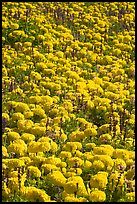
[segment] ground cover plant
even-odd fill
[[[2,201],[9,202],[122,202],[135,202],[135,81],[135,2],[16,2],[2,2],[2,9]]]

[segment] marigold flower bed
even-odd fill
[[[2,9],[2,202],[9,202],[131,202],[135,202],[135,76],[135,2],[2,2]]]

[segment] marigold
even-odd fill
[[[99,139],[102,143],[103,140],[110,141],[111,141],[112,137],[110,134],[102,134],[99,138]]]
[[[8,159],[7,161],[8,163],[8,167],[11,168],[20,167],[25,166],[25,165],[24,161],[16,158],[12,159]]]
[[[106,199],[106,195],[104,191],[99,190],[95,190],[94,192],[93,190],[89,196],[89,200],[92,202],[104,202]]]
[[[9,121],[9,117],[8,113],[2,113],[2,118],[7,120],[8,121]]]
[[[48,179],[56,185],[60,186],[64,186],[66,182],[66,178],[64,176],[60,171],[53,171],[53,172],[48,174],[47,176],[47,180]]]
[[[41,108],[36,108],[32,110],[34,114],[34,115],[38,116],[42,118],[45,117],[45,111]]]
[[[97,135],[97,133],[96,129],[92,128],[88,128],[84,130],[84,135],[87,137],[91,137],[89,136],[93,137]]]
[[[2,146],[2,156],[7,157],[9,157],[9,153],[8,155],[6,147]]]
[[[79,196],[87,196],[87,192],[82,178],[79,176],[75,176],[68,178],[68,179],[65,185],[64,186],[64,190],[68,193],[70,194],[75,193]]]
[[[19,120],[24,120],[24,115],[19,112],[17,113],[13,113],[12,118],[14,121]]]
[[[44,135],[46,131],[46,127],[34,126],[36,127],[32,127],[30,133],[35,135],[40,136]]]
[[[61,159],[54,156],[54,155],[52,156],[51,156],[47,158],[46,157],[45,163],[53,164],[56,165],[60,163],[61,163]]]
[[[25,187],[25,197],[33,202],[38,202],[36,201],[41,202],[47,202],[48,201],[49,203],[50,199],[50,196],[47,195],[44,191],[44,190],[36,188],[37,187]]]
[[[22,112],[23,113],[25,111],[29,110],[29,106],[25,103],[19,102],[17,102],[17,104],[15,108],[16,112]]]
[[[16,132],[11,132],[13,131],[7,133],[7,137],[9,141],[13,141],[20,138],[20,134]]]
[[[105,168],[105,166],[103,162],[99,160],[100,161],[95,160],[93,163],[92,167],[96,170],[98,171],[99,170],[104,170]]]
[[[108,182],[107,178],[108,174],[105,172],[98,172],[96,175],[92,176],[90,180],[90,184],[91,188],[99,188],[97,189],[101,190],[105,189]]]
[[[128,158],[129,160],[129,155],[128,150],[124,149],[115,149],[113,153],[113,158],[120,158],[126,161]]]
[[[35,140],[35,136],[32,134],[28,133],[24,133],[21,135],[21,139],[25,141],[25,142],[29,142]]]
[[[59,155],[60,158],[63,159],[72,157],[72,156],[71,152],[67,151],[61,151]]]
[[[27,145],[25,144],[21,145],[23,144],[19,144],[19,143],[14,141],[14,142],[9,145],[7,149],[9,153],[12,152],[13,152],[18,155],[23,156],[27,153]]]
[[[41,171],[37,168],[39,167],[32,166],[28,166],[28,168],[26,168],[30,171],[29,172],[32,176],[39,177],[41,176]]]

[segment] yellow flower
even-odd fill
[[[95,155],[93,159],[93,161],[97,160],[98,161],[99,160],[104,163],[105,167],[107,170],[107,171],[111,171],[113,166],[114,166],[114,162],[112,158],[108,155],[104,155],[100,154],[102,155]]]
[[[62,58],[63,58],[64,54],[63,52],[59,51],[57,52],[56,53],[57,57]]]
[[[46,130],[46,127],[34,126],[36,127],[32,127],[31,130],[31,134],[38,135],[36,136],[41,136],[45,134]]]
[[[12,152],[16,153],[17,155],[24,156],[26,154],[27,150],[27,145],[24,143],[19,143],[19,140],[14,140],[13,143],[10,144],[7,149],[9,153]],[[24,142],[23,139],[22,141]]]
[[[7,120],[8,121],[9,121],[9,117],[8,113],[2,113],[2,118]]]
[[[33,121],[29,120],[19,120],[18,119],[17,124],[18,129],[21,133],[24,129],[24,131],[28,131],[29,130],[30,132],[33,125]]]
[[[41,75],[37,72],[31,71],[30,77],[34,80],[41,80]]]
[[[91,137],[89,136],[93,137],[97,135],[97,133],[96,129],[92,128],[88,128],[84,130],[84,135],[87,137]]]
[[[73,193],[72,195],[74,196],[65,196],[64,201],[67,202],[79,202],[79,198],[75,198]],[[72,194],[70,194],[70,195],[71,195]]]
[[[56,185],[59,186],[64,186],[66,182],[66,179],[63,174],[59,171],[53,171],[53,172],[48,174],[47,176],[47,180],[48,179]]]
[[[121,50],[119,49],[114,49],[112,52],[113,55],[118,56],[121,54]]]
[[[111,141],[112,137],[110,134],[102,134],[99,138],[99,139],[102,143],[103,140],[110,141]]]
[[[39,149],[41,148],[39,148],[41,144],[40,142],[31,141],[28,145],[28,152],[30,153],[34,153],[39,152]]]
[[[23,160],[26,165],[30,163],[31,161],[32,160],[28,157],[20,157],[20,160]]]
[[[110,124],[105,124],[103,125],[98,128],[98,130],[99,134],[108,132],[110,128]]]
[[[87,143],[86,146],[86,150],[91,150],[97,145],[94,143]]]
[[[72,194],[67,193],[65,190],[62,192],[62,197],[64,200],[67,196],[71,197],[75,197],[74,196],[73,192]]]
[[[44,74],[50,77],[55,75],[55,71],[51,69],[44,69],[43,72]],[[60,86],[58,83],[58,87],[56,87],[57,91],[60,87]]]
[[[57,152],[58,148],[58,145],[54,142],[53,141],[50,143],[51,149],[50,151],[53,153]]]
[[[83,158],[83,153],[82,152],[78,150],[76,150],[72,151],[72,153],[73,157],[75,154],[76,157]]]
[[[129,154],[128,150],[124,149],[115,149],[113,153],[113,157],[115,158],[119,158],[125,160],[125,162],[128,158],[129,160]]]
[[[81,150],[82,148],[82,144],[79,142],[73,142],[73,145],[74,143],[77,147],[77,150]]]
[[[39,189],[38,192],[38,199],[36,199],[40,202],[51,202],[50,197],[48,194],[47,195],[43,189]]]
[[[23,113],[25,111],[29,110],[29,106],[25,103],[19,102],[17,102],[17,104],[15,108],[16,112],[22,112]]]
[[[36,166],[35,165],[39,166],[43,163],[45,162],[45,157],[44,159],[45,154],[42,152],[38,152],[36,157],[36,153],[29,153],[29,157],[34,161],[29,163],[31,164],[30,165]]]
[[[59,155],[60,158],[63,159],[72,157],[72,156],[71,152],[67,151],[61,151]]]
[[[3,76],[2,82],[3,82],[4,77],[7,77],[8,75],[7,69],[5,67],[2,68],[2,76]],[[3,84],[3,83],[2,84]]]
[[[64,186],[64,190],[69,194],[76,193],[78,197],[79,196],[87,196],[87,192],[82,178],[79,176],[73,176],[69,178],[68,179],[65,185]]]
[[[25,142],[29,142],[33,140],[35,140],[35,136],[32,134],[28,133],[24,133],[21,135],[21,139],[25,141]]]
[[[19,25],[16,23],[11,23],[10,25],[12,29],[19,29]]]
[[[82,169],[85,171],[89,171],[91,169],[92,165],[92,163],[90,161],[86,160],[83,165]]]
[[[40,167],[43,169],[44,169],[45,173],[49,173],[54,170],[59,170],[59,168],[53,164],[44,164]]]
[[[47,158],[46,157],[45,163],[55,164],[56,165],[60,163],[61,163],[61,159],[56,157],[55,156],[54,154],[53,156],[51,156]]]
[[[104,146],[98,146],[100,147],[95,147],[93,148],[93,152],[96,156],[96,154],[99,155],[107,155],[112,156],[113,152],[112,153],[113,149],[112,148],[108,148]]]
[[[126,164],[128,167],[134,165],[134,160],[132,159],[128,159],[127,161],[126,159]]]
[[[28,166],[27,170],[28,169],[30,173],[30,174],[36,177],[40,177],[41,175],[41,171],[37,168],[39,167],[32,166]]]
[[[69,178],[73,176],[76,176],[76,173],[75,172],[71,172],[67,171],[69,172],[65,172],[65,174],[64,174],[66,178]]]
[[[45,111],[41,108],[37,108],[33,109],[33,111],[34,115],[38,116],[42,118],[45,117]]]
[[[24,47],[31,47],[32,45],[32,43],[30,42],[24,42],[23,46],[24,44]]]
[[[62,163],[58,163],[57,166],[62,168],[67,166],[66,162],[60,162]]]
[[[80,140],[84,139],[85,135],[84,137],[84,132],[82,131],[75,131],[77,132],[72,132],[70,136],[70,141],[75,142],[76,141],[82,141]],[[72,150],[75,150],[76,146],[74,142],[73,144]]]
[[[36,67],[38,70],[39,71],[44,71],[47,67],[47,65],[43,62],[38,62],[37,64],[36,62]]]
[[[77,164],[78,167],[81,167],[83,165],[84,161],[81,159],[77,157],[71,157],[73,158],[69,158],[68,161],[68,165],[72,167]]]
[[[19,120],[24,120],[24,115],[22,113],[18,112],[17,113],[13,113],[12,118],[14,121]]]
[[[87,103],[87,108],[90,109],[94,108],[94,103],[92,101],[88,100]]]
[[[41,142],[40,147],[39,145],[39,150],[43,152],[46,152],[50,150],[51,148],[51,146],[49,142]]]
[[[128,151],[129,157],[129,159],[131,159],[135,160],[135,152],[133,151]]]
[[[109,155],[111,157],[112,157],[114,150],[114,149],[111,145],[105,144],[101,144],[100,147],[103,147],[107,149],[108,150],[109,150],[108,156]]]
[[[65,100],[63,104],[62,104],[65,109],[69,112],[72,112],[73,110],[73,106],[71,102],[66,100],[66,102]]]
[[[15,139],[19,139],[20,138],[20,134],[16,132],[11,132],[13,131],[7,133],[7,137],[9,141],[14,141]]]
[[[100,41],[101,41],[101,37],[100,33],[96,33],[94,36],[94,39]]]
[[[47,195],[44,190],[36,188],[37,187],[25,187],[25,197],[33,202],[50,202],[50,196]]]
[[[25,164],[24,161],[16,158],[12,159],[8,159],[7,162],[8,160],[8,164],[7,164],[10,169],[17,167],[21,167],[26,165]]]
[[[34,57],[37,63],[37,61],[44,61],[45,59],[44,55],[39,52],[36,50],[34,50]],[[41,75],[36,72],[32,71],[31,73],[33,76],[34,78],[35,74],[38,76],[39,76]]]
[[[92,161],[92,160],[94,157],[92,153],[90,152],[85,152],[84,154],[83,152],[84,159],[86,159],[90,161]]]
[[[73,195],[72,193],[73,196],[65,196],[64,201],[67,202],[87,202],[87,199],[83,197],[77,197],[79,198],[74,197],[74,193]],[[69,195],[71,195],[70,193]]]
[[[41,101],[42,100],[40,96],[30,96],[29,99],[30,103],[39,104]]]
[[[94,190],[94,192],[93,190],[89,196],[89,200],[92,202],[104,202],[106,199],[106,195],[104,191],[98,190]]]
[[[8,155],[6,147],[2,146],[2,155],[5,157],[9,157],[9,153]]]
[[[42,35],[37,35],[37,39],[40,41],[44,41],[45,39],[46,38]]]
[[[75,151],[77,148],[77,144],[76,146],[75,142],[68,142],[63,146],[63,150],[69,151],[72,152],[70,151]]]
[[[108,182],[107,178],[108,174],[105,172],[99,171],[101,172],[99,172],[95,175],[91,177],[90,182],[91,189],[92,188],[98,188],[100,190],[104,190],[105,189]]]
[[[32,116],[33,118],[34,113],[31,111],[26,111],[22,114],[24,114],[24,118],[27,119],[31,118]]]
[[[77,176],[78,175],[81,175],[82,173],[82,169],[78,168],[77,168],[73,167],[75,168],[70,168],[69,171],[71,172],[75,172]]]
[[[53,142],[51,138],[47,137],[43,137],[45,136],[41,137],[38,139],[38,142],[49,142],[51,144]]]
[[[96,159],[93,163],[92,167],[97,171],[100,170],[104,170],[105,166],[103,162],[99,160],[97,161]]]
[[[128,130],[127,132],[127,136],[125,137],[130,138],[134,138],[134,130]],[[130,125],[131,123],[134,124],[135,122],[135,121],[130,119],[129,121]]]

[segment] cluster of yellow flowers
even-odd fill
[[[103,202],[135,201],[135,135],[134,131],[135,127],[135,2],[2,2],[2,9],[2,165],[2,200],[8,202],[24,201],[29,202]]]

